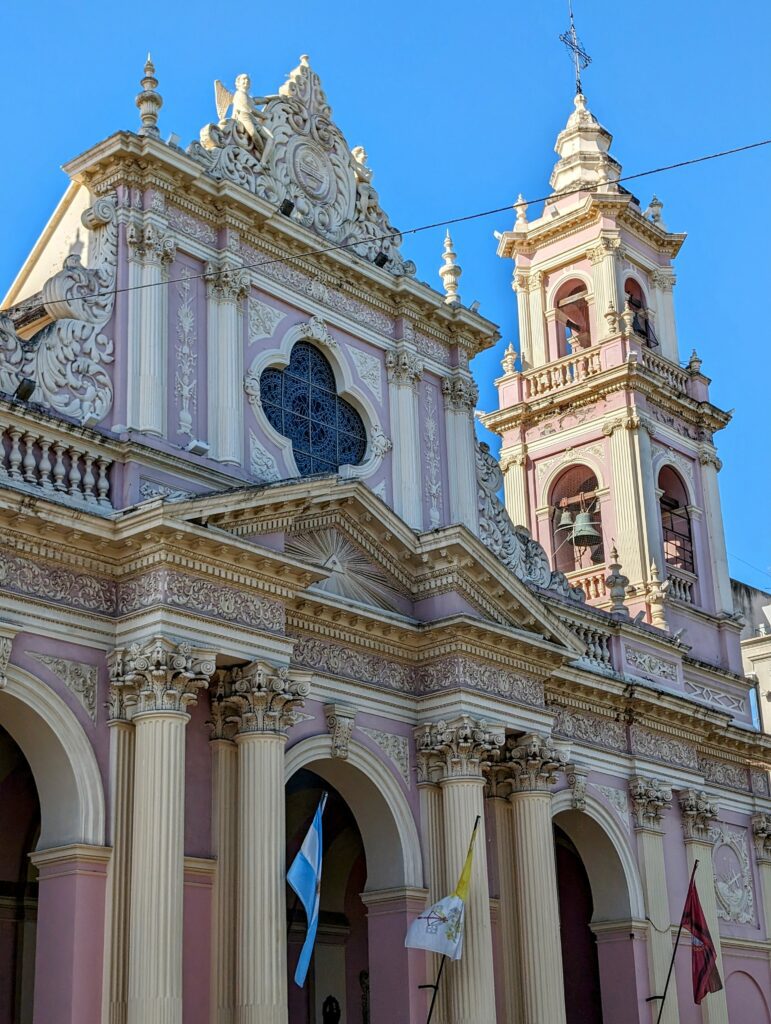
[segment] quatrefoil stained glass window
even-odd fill
[[[301,475],[335,472],[342,465],[357,465],[364,459],[367,441],[364,424],[358,412],[337,394],[335,378],[330,363],[315,347],[305,342],[298,342],[292,349],[289,365],[282,369],[268,368],[260,376],[260,395],[262,407],[271,425],[280,433],[291,440],[296,464]]]

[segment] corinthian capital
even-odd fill
[[[249,293],[251,281],[249,272],[243,268],[233,267],[223,264],[219,266],[210,262],[206,264],[205,280],[209,297],[224,303],[236,303]]]
[[[206,688],[215,668],[215,656],[213,652],[193,649],[187,641],[177,642],[161,635],[145,641],[135,643],[126,648],[115,649],[110,656],[111,688],[111,718],[126,717],[127,708],[133,708],[133,716],[156,712],[184,712],[187,707],[197,703],[199,690]]]
[[[129,248],[129,258],[141,262],[167,265],[174,260],[176,253],[176,244],[173,237],[165,234],[155,224],[147,224],[143,226],[130,225],[127,231],[127,240]]]
[[[547,792],[557,781],[557,773],[565,767],[568,759],[567,752],[553,743],[550,737],[532,733],[508,742],[504,756],[506,764],[511,768],[514,792]]]
[[[629,792],[637,828],[645,828],[654,829],[659,827],[663,811],[671,806],[672,792],[670,787],[656,779],[646,779],[642,777],[635,777],[630,780],[629,787]]]
[[[419,762],[422,767],[422,774],[426,776],[433,768],[443,779],[482,778],[483,771],[497,756],[498,748],[504,743],[504,732],[502,728],[464,715],[450,722],[442,721],[422,725],[416,731],[416,744]]]
[[[402,386],[416,387],[423,373],[423,363],[415,353],[401,346],[395,350],[386,353],[385,361],[389,382]]]
[[[451,377],[443,378],[442,383],[442,391],[446,406],[453,410],[473,412],[478,399],[478,387],[470,377],[455,374]]]
[[[717,815],[717,806],[708,799],[705,792],[689,789],[680,793],[679,800],[682,815],[684,838],[688,841],[699,840],[707,842],[711,841],[711,826]]]
[[[232,721],[235,725],[239,734],[256,733],[285,735],[288,730],[297,721],[297,713],[304,705],[305,699],[310,691],[310,674],[291,671],[286,668],[277,668],[257,660],[244,668],[235,668],[229,673],[228,700],[233,709]]]
[[[761,813],[757,813],[751,818],[756,857],[759,862],[767,861],[771,863],[771,814]]]

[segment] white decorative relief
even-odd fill
[[[193,425],[192,414],[196,407],[197,395],[196,367],[197,357],[195,349],[195,313],[193,293],[190,281],[192,276],[188,267],[183,267],[178,285],[179,305],[177,313],[177,367],[175,381],[175,392],[179,400],[178,426],[177,433],[193,438]]]
[[[677,665],[663,660],[650,653],[632,648],[625,648],[625,658],[627,665],[638,671],[640,675],[653,680],[665,680],[671,682],[676,682],[678,678]]]
[[[179,231],[209,246],[216,247],[217,235],[213,227],[194,217],[185,211],[170,205],[167,209],[167,218],[170,225]]]
[[[170,501],[181,501],[195,496],[194,492],[190,492],[151,481],[142,481],[139,490],[143,499],[147,500],[158,497],[162,497]]]
[[[729,829],[721,826],[714,831],[715,840],[712,853],[718,917],[726,921],[738,924],[755,924],[755,919],[753,887],[746,832]]]
[[[306,323],[297,324],[297,330],[300,337],[313,339],[321,344],[331,350],[335,350],[339,349],[339,344],[337,340],[331,333],[325,321],[321,317],[313,315]]]
[[[33,380],[37,384],[31,400],[82,423],[99,422],[110,412],[113,401],[113,384],[105,366],[113,362],[113,341],[102,333],[113,313],[117,259],[117,227],[115,199],[105,197],[98,200],[82,214],[82,223],[92,234],[93,267],[83,267],[78,253],[73,252],[64,259],[63,269],[43,283],[41,301],[42,309],[55,320],[23,343],[10,316],[0,314],[0,390],[13,395],[22,377]]]
[[[386,481],[382,480],[379,484],[371,488],[372,492],[378,496],[382,500],[387,503],[387,488]]]
[[[630,827],[630,819],[628,798],[626,792],[618,788],[596,784],[592,784],[597,791],[601,793],[611,805],[628,828]]]
[[[358,373],[360,379],[378,400],[382,402],[382,376],[380,359],[372,355],[355,348],[350,348],[349,353]]]
[[[434,387],[427,386],[425,392],[425,426],[424,435],[426,466],[425,488],[429,509],[429,520],[432,528],[438,527],[442,521],[443,499],[442,493],[438,411]]]
[[[708,703],[729,711],[735,711],[743,714],[745,710],[745,700],[739,696],[714,689],[705,685],[696,683],[686,679],[685,684],[686,692]]]
[[[602,459],[604,452],[604,443],[596,443],[575,448],[568,448],[554,456],[540,460],[536,466],[536,475],[539,484],[543,483],[544,479],[557,467],[567,463],[573,463],[580,464],[583,459],[592,458]]]
[[[671,464],[689,483],[693,490],[694,484],[694,462],[679,452],[672,448],[659,445],[655,445],[654,464],[654,469],[657,477],[660,469],[662,465]]]
[[[277,481],[281,478],[275,458],[261,443],[251,428],[249,432],[250,456],[250,472],[256,482],[265,483]]]
[[[359,727],[360,731],[369,737],[393,763],[404,782],[407,788],[411,788],[409,765],[409,743],[406,737],[381,730]]]
[[[250,297],[248,305],[249,339],[250,343],[263,339],[272,337],[276,329],[286,315],[285,314],[254,297]]]
[[[28,651],[29,656],[46,666],[52,673],[60,678],[67,688],[76,698],[88,714],[92,721],[96,722],[96,700],[98,671],[96,666],[87,665],[80,662],[53,656]]]

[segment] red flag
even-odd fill
[[[707,994],[717,992],[723,988],[717,965],[717,955],[700,902],[694,878],[692,876],[683,913],[682,924],[692,935],[692,978],[694,1002],[699,1005]]]

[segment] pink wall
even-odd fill
[[[184,892],[183,990],[183,1024],[210,1024],[211,935],[211,907],[213,876],[209,873],[194,870],[189,868],[185,871]]]

